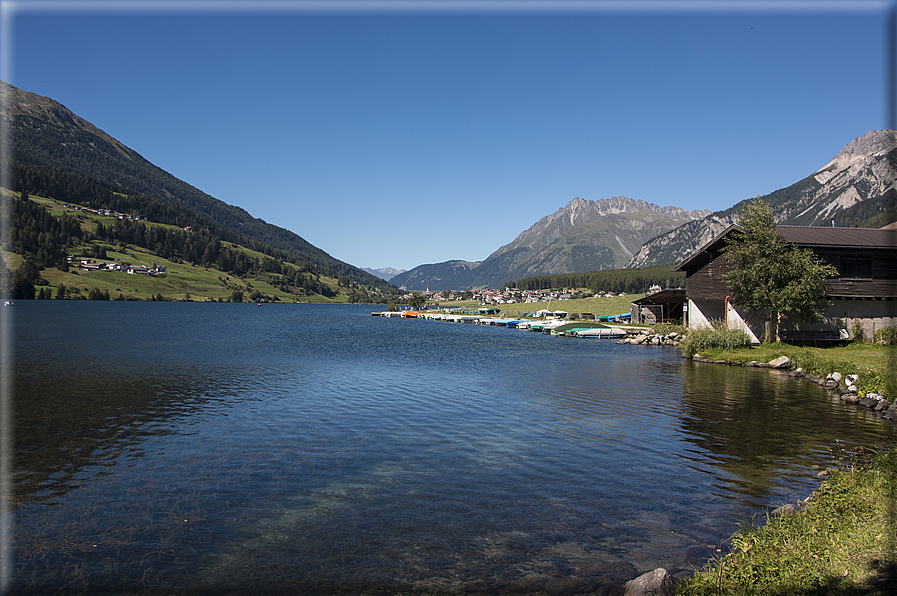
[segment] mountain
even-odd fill
[[[405,272],[405,270],[400,270],[388,267],[386,268],[375,269],[367,268],[362,268],[362,270],[373,275],[378,277],[386,281],[388,281],[397,275]]]
[[[459,289],[473,286],[465,281],[469,279],[471,271],[476,269],[483,263],[454,260],[441,263],[420,265],[411,270],[392,278],[391,282],[402,289],[411,290],[423,290],[430,289],[434,290]]]
[[[620,196],[609,199],[587,200],[577,197],[554,213],[542,218],[507,245],[501,247],[482,262],[450,261],[444,263],[423,265],[391,279],[392,283],[410,290],[423,290],[428,286],[434,290],[449,289],[498,287],[508,281],[540,275],[581,272],[622,268],[644,242],[683,223],[709,215],[709,210],[687,211],[677,207],[663,207],[644,201]]]
[[[778,224],[827,227],[833,223],[840,227],[880,227],[897,220],[897,188],[894,183],[897,172],[897,130],[876,130],[868,132],[849,143],[829,162],[811,175],[792,185],[761,197],[771,208]],[[680,262],[736,221],[739,214],[749,198],[726,210],[713,213],[704,218],[686,223],[645,243],[628,263],[626,267],[642,267]]]
[[[3,100],[2,117],[11,134],[15,163],[3,163],[0,167],[9,168],[20,183],[28,176],[50,172],[69,172],[114,186],[127,194],[141,194],[172,205],[183,207],[228,231],[301,257],[312,264],[363,285],[375,287],[392,287],[382,279],[336,259],[292,232],[253,217],[241,207],[229,205],[201,191],[161,169],[55,100],[22,90],[0,80],[0,96]],[[56,188],[51,196],[64,200],[65,188]],[[29,193],[37,189],[23,188]]]

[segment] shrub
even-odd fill
[[[892,404],[897,394],[897,380],[893,375],[885,374],[875,371],[867,371],[859,375],[858,388],[862,397],[870,393],[875,393],[882,395]]]
[[[883,345],[897,345],[897,327],[887,327],[875,332],[874,341],[876,344]]]
[[[717,322],[711,327],[705,327],[689,330],[688,335],[680,344],[680,349],[689,357],[701,352],[711,349],[718,349],[731,350],[751,346],[751,339],[743,330],[726,328],[723,324]]]
[[[854,321],[852,329],[853,333],[853,341],[861,342],[865,341],[865,333],[863,327],[859,321]]]

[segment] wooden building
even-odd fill
[[[884,327],[897,325],[897,229],[807,227],[781,225],[776,229],[787,243],[812,250],[819,258],[835,267],[840,276],[829,279],[827,297],[830,302],[823,320],[814,324],[793,320],[783,320],[780,325],[780,338],[788,341],[853,339],[854,328],[861,329],[866,337],[872,337],[875,331]],[[768,313],[746,311],[730,301],[727,285],[721,277],[730,270],[725,253],[726,239],[738,226],[732,225],[678,265],[674,270],[686,272],[686,317],[689,328],[704,326],[720,321],[730,328],[743,328],[758,344],[762,338]]]

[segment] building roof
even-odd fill
[[[897,229],[809,226],[777,225],[776,230],[786,242],[802,247],[851,247],[888,248],[897,249]],[[684,271],[696,260],[707,253],[722,248],[725,244],[725,237],[740,226],[733,224],[696,251],[674,268],[674,271]]]
[[[631,304],[645,305],[676,304],[686,302],[686,290],[679,288],[665,290],[647,295],[642,298],[632,301]]]
[[[673,269],[675,271],[686,271],[690,265],[701,257],[724,246],[724,238],[735,229],[738,229],[738,225],[732,224],[715,237],[710,241],[695,251]]]
[[[835,246],[868,247],[886,247],[897,248],[897,229],[865,228],[846,227],[842,228],[832,227],[796,226],[782,225],[776,228],[785,241],[800,246]]]

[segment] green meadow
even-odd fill
[[[501,311],[501,316],[516,316],[540,310],[547,309],[554,311],[560,310],[570,313],[577,313],[597,315],[601,316],[622,314],[631,312],[631,302],[643,297],[645,294],[631,294],[623,296],[587,298],[567,300],[556,300],[531,303],[510,304],[496,305]],[[447,307],[479,307],[479,303],[469,301],[461,302],[447,302],[443,301],[438,304]]]

